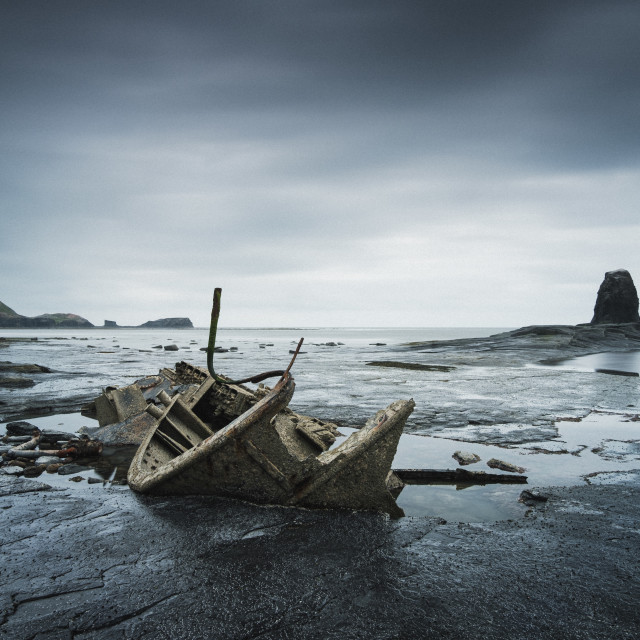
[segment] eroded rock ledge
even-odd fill
[[[608,351],[625,351],[640,349],[640,322],[632,323],[613,323],[566,325],[533,325],[493,335],[488,337],[440,341],[415,342],[403,345],[402,349],[437,355],[440,363],[466,365],[520,366],[527,363],[545,363],[583,355]]]

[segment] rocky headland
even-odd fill
[[[173,317],[171,318],[164,318],[156,320],[150,320],[140,325],[126,326],[118,325],[115,321],[109,320],[105,320],[104,324],[104,328],[111,329],[115,328],[132,329],[190,329],[194,328],[191,320],[187,317]]]
[[[33,317],[28,317],[17,313],[11,308],[0,301],[0,328],[91,328],[95,326],[84,318],[78,315],[70,313],[48,313]]]
[[[640,322],[619,324],[535,325],[493,335],[489,337],[440,341],[415,342],[405,345],[400,349],[433,355],[440,365],[521,366],[525,364],[553,364],[566,359],[607,351],[614,351],[624,352],[640,348]]]
[[[590,323],[574,325],[533,325],[483,338],[462,339],[445,341],[414,342],[403,347],[407,349],[436,356],[441,364],[449,365],[520,366],[527,363],[536,364],[551,364],[570,358],[608,351],[623,352],[640,349],[640,330],[639,301],[636,289],[629,272],[623,269],[606,272],[597,294],[593,318]]]
[[[33,317],[29,317],[19,314],[0,301],[0,328],[28,328],[47,329],[70,328],[99,328],[86,319],[78,315],[70,313],[47,313]],[[115,328],[166,329],[185,329],[194,328],[191,319],[184,317],[174,317],[147,321],[141,325],[127,326],[122,326],[111,320],[105,320],[104,328],[111,329]]]

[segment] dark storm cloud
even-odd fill
[[[523,128],[530,130],[524,155],[541,162],[623,162],[635,153],[635,107],[640,96],[640,40],[637,36],[640,7],[636,2],[289,2],[55,2],[4,3],[3,81],[9,97],[5,107],[16,113],[47,111],[43,126],[65,108],[68,126],[91,115],[91,126],[99,131],[119,127],[124,132],[172,125],[179,131],[207,134],[207,124],[197,120],[218,117],[221,129],[273,138],[303,130],[325,132],[337,122],[326,122],[326,112],[342,113],[345,127],[357,118],[407,118],[412,130],[400,142],[447,144],[435,125],[452,109],[459,112],[463,136],[504,138]],[[598,149],[597,158],[584,157]]]

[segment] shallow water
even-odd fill
[[[556,366],[564,367],[569,369],[597,371],[602,369],[627,372],[640,374],[640,351],[630,351],[626,352],[606,352],[587,355],[558,362]]]
[[[237,347],[237,351],[214,354],[215,371],[236,379],[275,369],[285,369],[291,358],[290,352],[302,336],[306,340],[293,368],[297,390],[291,405],[294,410],[358,427],[380,408],[395,400],[417,396],[423,387],[425,376],[419,372],[392,370],[367,366],[368,361],[396,359],[402,344],[420,339],[431,340],[495,334],[502,329],[428,328],[421,329],[365,328],[306,328],[302,329],[218,329],[217,346],[224,348]],[[198,366],[205,366],[208,329],[180,330],[90,329],[82,331],[70,330],[0,330],[1,337],[37,337],[35,341],[15,342],[0,351],[0,359],[21,363],[34,363],[48,367],[56,373],[31,376],[38,384],[15,392],[27,399],[48,395],[52,398],[63,398],[76,394],[97,395],[108,385],[122,386],[183,360]],[[173,344],[179,346],[179,351],[165,351],[162,347]],[[0,421],[7,410],[0,406]],[[402,359],[413,357],[403,352]],[[328,341],[338,346],[325,346]]]
[[[502,473],[488,467],[486,463],[490,458],[496,458],[525,468],[528,484],[503,484],[479,486],[433,485],[406,485],[397,501],[407,515],[422,515],[439,516],[451,521],[485,521],[515,518],[523,514],[527,508],[517,501],[522,490],[535,486],[574,486],[584,484],[586,475],[596,472],[603,472],[603,478],[612,472],[627,472],[640,468],[640,422],[629,421],[629,417],[618,414],[593,413],[579,422],[561,421],[556,423],[559,436],[552,442],[527,443],[510,449],[486,444],[463,442],[445,438],[402,434],[392,468],[455,469],[459,465],[452,456],[458,450],[478,454],[482,461],[463,467],[468,470]],[[342,428],[341,432],[347,437],[353,430]],[[340,438],[335,446],[346,438]]]

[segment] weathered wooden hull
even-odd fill
[[[128,478],[130,487],[138,492],[159,495],[207,494],[244,499],[252,502],[316,508],[343,508],[384,512],[396,517],[403,515],[387,487],[387,479],[403,427],[414,406],[413,401],[400,401],[389,406],[339,446],[323,451],[311,442],[309,429],[299,430],[299,417],[286,409],[295,388],[293,378],[288,375],[262,398],[227,424],[223,424],[225,411],[216,405],[215,394],[220,392],[211,379],[206,380],[195,394],[187,398],[177,397],[171,401],[141,445],[130,467]],[[234,409],[243,409],[247,393],[238,388]]]
[[[268,499],[270,492],[264,490],[256,480],[261,474],[259,467],[252,464],[249,452],[257,433],[262,431],[271,432],[270,423],[277,413],[287,406],[294,391],[294,380],[290,376],[270,393],[222,428],[216,428],[215,420],[205,422],[204,417],[198,416],[199,403],[191,398],[185,402],[180,396],[175,397],[140,446],[129,469],[128,478],[130,487],[138,492],[164,495],[187,494],[210,494],[248,498],[255,483],[257,491],[256,502]]]

